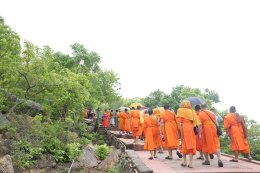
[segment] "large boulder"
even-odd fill
[[[3,173],[14,173],[13,165],[12,163],[11,156],[9,155],[5,155],[4,157],[0,158],[0,172]]]
[[[111,147],[111,151],[109,156],[99,164],[98,169],[105,171],[107,171],[115,166],[118,161],[119,155],[120,153],[121,152],[113,147]]]
[[[94,148],[92,145],[89,145],[85,148],[84,148],[81,154],[77,160],[78,161],[75,161],[72,167],[72,169],[73,169],[90,168],[95,167],[99,164],[98,163],[97,157],[95,153]]]

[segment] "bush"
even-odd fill
[[[121,167],[119,163],[117,163],[113,168],[108,171],[108,173],[121,173]]]
[[[101,145],[95,145],[95,151],[98,157],[102,160],[103,160],[109,155],[110,151],[109,147],[105,144]]]
[[[5,137],[11,140],[11,155],[14,161],[19,168],[29,168],[33,167],[37,159],[40,159],[42,155],[47,154],[51,154],[55,158],[56,162],[69,162],[78,156],[82,147],[87,144],[92,142],[93,140],[102,141],[103,137],[95,133],[93,134],[88,133],[86,129],[87,126],[79,121],[72,122],[70,118],[63,120],[58,120],[54,121],[49,119],[51,118],[38,115],[33,118],[29,116],[23,115],[12,115],[11,117],[10,124],[1,129],[1,132],[3,132]]]

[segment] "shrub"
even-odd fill
[[[102,160],[103,160],[109,155],[110,151],[109,147],[105,144],[101,145],[95,145],[95,151],[98,157]]]

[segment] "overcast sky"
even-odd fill
[[[125,97],[144,97],[154,90],[159,89],[169,93],[172,87],[181,84],[202,89],[208,88],[219,93],[221,101],[216,107],[220,109],[227,109],[232,105],[237,106],[237,111],[250,117],[260,122],[259,100],[260,96],[260,70],[259,66],[260,50],[260,1],[233,1],[223,0],[213,1],[207,0],[203,1],[143,0],[131,0],[127,1],[121,0],[47,0],[0,0],[0,15],[4,17],[6,23],[24,39],[28,40],[39,46],[49,45],[56,51],[70,53],[69,45],[73,43],[82,43],[90,50],[98,53],[102,58],[101,64],[103,68],[112,69],[119,76],[122,89],[120,93]]]

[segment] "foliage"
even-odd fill
[[[121,168],[120,163],[117,163],[113,168],[108,171],[108,173],[121,173]]]
[[[110,151],[109,147],[105,144],[101,145],[95,145],[95,151],[98,157],[102,160],[103,160],[109,155]]]
[[[193,88],[181,85],[172,88],[172,90],[170,94],[168,94],[158,89],[152,92],[146,97],[144,99],[144,104],[149,107],[161,107],[165,104],[169,104],[171,109],[175,110],[175,111],[179,108],[179,104],[186,98],[191,97],[199,97],[203,99],[208,103],[209,107],[211,107],[213,102],[214,103],[218,103],[220,101],[219,98],[218,94],[214,91],[207,89],[204,90],[204,92],[197,88]]]

